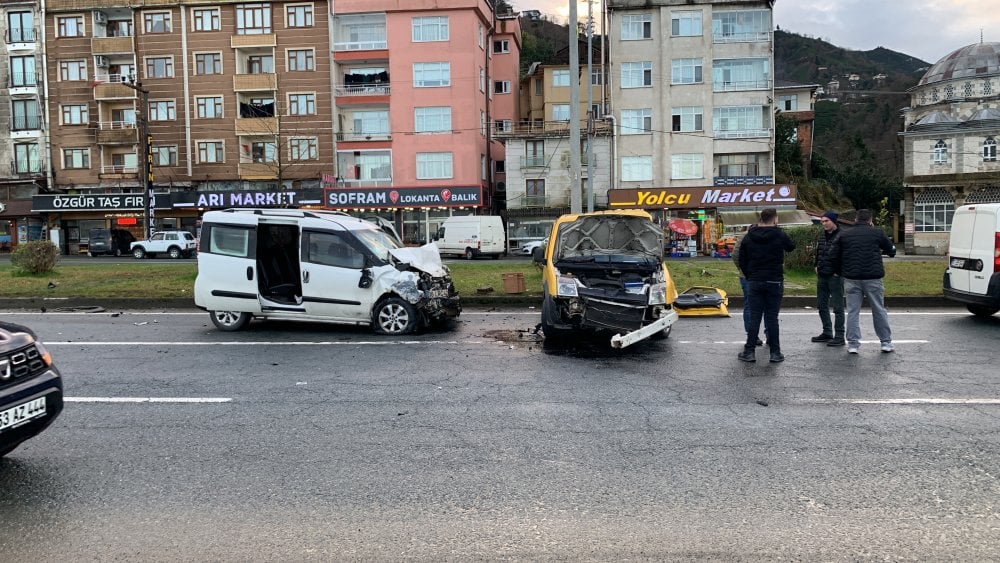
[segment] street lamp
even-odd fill
[[[154,231],[153,224],[155,216],[155,198],[153,193],[152,150],[152,137],[149,130],[148,107],[148,101],[149,91],[143,87],[141,82],[137,82],[134,75],[130,75],[127,81],[123,80],[121,84],[140,93],[140,108],[137,112],[136,118],[141,126],[139,143],[142,156],[141,164],[141,175],[144,179],[143,214],[147,239],[151,237]]]

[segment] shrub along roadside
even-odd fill
[[[33,275],[22,272],[9,265],[0,265],[0,298],[49,297],[170,299],[191,297],[197,270],[195,264],[158,264],[153,260],[125,264],[59,265],[50,273]],[[453,262],[449,265],[460,295],[476,295],[480,289],[493,288],[487,295],[503,295],[502,274],[519,272],[524,275],[527,295],[541,295],[541,274],[529,259],[521,260]],[[886,260],[886,296],[942,296],[941,279],[947,262],[940,258],[924,260]],[[735,268],[730,258],[712,259],[668,259],[667,264],[679,292],[697,286],[718,287],[735,296],[741,294]],[[810,261],[808,269],[786,270],[786,295],[815,295],[815,277]]]

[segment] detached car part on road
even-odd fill
[[[63,389],[61,377],[46,349],[31,330],[23,326],[0,321],[0,457],[10,453],[22,443],[40,433],[54,421],[63,409]]]
[[[664,239],[662,230],[647,212],[640,210],[615,210],[594,213],[563,215],[554,223],[546,246],[535,250],[532,258],[543,267],[543,300],[541,326],[546,338],[559,338],[576,331],[590,330],[612,332],[611,346],[621,348],[650,337],[666,338],[679,316],[672,306],[678,294],[663,259]]]
[[[443,324],[461,313],[460,298],[434,243],[417,248],[402,247],[396,237],[369,221],[338,212],[284,209],[234,209],[204,213],[194,293],[196,306],[208,311],[216,327],[227,332],[245,328],[252,318],[312,321],[371,326],[376,333],[393,335],[413,333],[431,324]]]

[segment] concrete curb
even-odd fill
[[[0,298],[0,310],[40,310],[43,306],[46,310],[100,308],[108,310],[121,309],[196,309],[192,298],[163,299],[117,298],[82,298],[34,297],[32,298]],[[462,296],[463,306],[474,307],[500,306],[507,307],[541,307],[541,297],[536,295],[499,295],[478,295]],[[960,307],[961,305],[947,300],[942,296],[891,296],[886,298],[886,306],[897,308]],[[816,305],[816,296],[786,296],[781,304],[785,308],[810,308]],[[729,308],[742,308],[743,300],[741,296],[733,296],[729,298]]]

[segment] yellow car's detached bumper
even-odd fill
[[[668,328],[678,320],[679,316],[677,312],[672,309],[668,311],[656,321],[646,326],[623,335],[617,334],[611,338],[611,346],[614,348],[624,348],[649,337]]]

